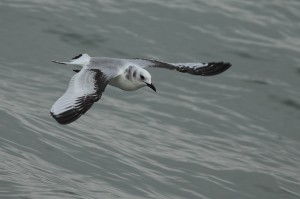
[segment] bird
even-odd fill
[[[130,58],[126,59],[103,57],[90,57],[87,53],[83,53],[76,56],[67,62],[51,61],[58,64],[70,65],[74,67],[82,67],[79,69],[73,69],[75,73],[71,79],[68,87],[64,94],[54,103],[50,111],[51,116],[59,123],[63,125],[72,123],[88,111],[92,106],[92,105],[100,99],[107,85],[110,85],[126,91],[133,91],[141,88],[147,86],[156,92],[156,89],[151,80],[151,75],[145,68],[149,67],[173,70],[194,75],[207,76],[212,76],[217,75],[225,71],[231,67],[231,63],[222,62],[190,63],[170,63],[159,61],[154,59],[140,58]]]

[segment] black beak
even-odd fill
[[[150,84],[147,83],[145,84],[156,92],[156,89],[152,83]]]

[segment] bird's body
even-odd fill
[[[134,66],[128,66],[128,68],[123,72],[121,72],[121,74],[115,77],[110,80],[109,85],[120,88],[121,89],[127,91],[133,91],[143,87],[145,85],[135,81],[136,75],[138,75],[139,71],[142,70],[145,74],[147,71],[138,67]]]
[[[209,76],[216,75],[228,69],[232,64],[222,62],[200,63],[167,63],[149,59],[123,59],[99,57],[91,57],[86,54],[80,54],[72,59],[68,62],[64,62],[52,61],[56,63],[83,67],[80,69],[75,69],[76,74],[71,79],[67,90],[62,97],[57,100],[52,107],[50,113],[59,124],[67,124],[72,122],[79,118],[83,114],[93,105],[93,103],[99,100],[107,85],[108,84],[119,88],[126,91],[133,91],[143,87],[147,86],[156,91],[156,90],[151,81],[151,74],[143,68],[149,67],[164,68],[190,74],[196,75]]]
[[[125,91],[133,91],[138,89],[144,86],[142,85],[136,85],[131,81],[130,80],[128,77],[127,79],[128,75],[124,73],[125,74],[120,74],[120,75],[110,80],[109,85],[119,88]]]

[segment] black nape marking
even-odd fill
[[[130,66],[124,71],[125,75],[125,76],[127,80],[131,80],[132,79],[131,74],[132,74],[133,66]]]
[[[80,58],[82,55],[83,54],[80,54],[76,56],[71,59],[72,60]]]
[[[135,78],[137,73],[136,69],[133,73],[133,77]]]

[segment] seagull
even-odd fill
[[[170,63],[159,61],[152,59],[137,58],[131,59],[125,59],[102,57],[91,57],[87,53],[83,54],[79,54],[67,62],[51,61],[55,63],[80,67],[82,68],[72,70],[77,73],[70,80],[69,85],[66,91],[53,105],[50,111],[53,118],[60,124],[68,124],[75,121],[90,109],[92,105],[100,99],[105,89],[108,84],[126,91],[133,91],[141,88],[147,86],[156,92],[156,88],[151,81],[151,75],[145,68],[150,67],[174,70],[184,73],[188,73],[194,75],[207,76],[211,76],[219,74],[227,70],[232,65],[229,63],[219,62],[197,63]]]

